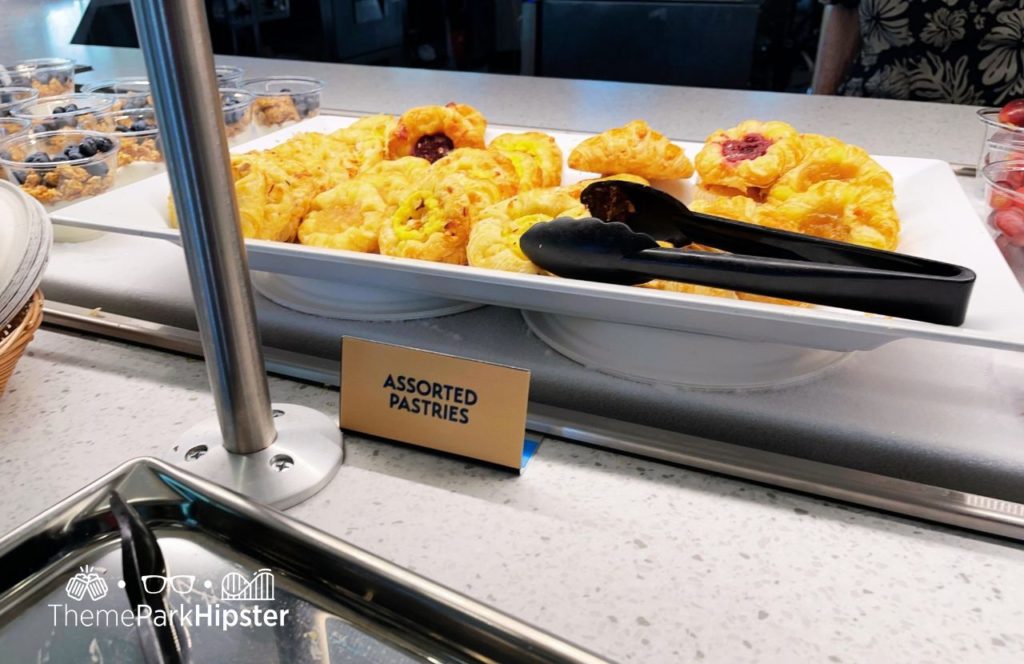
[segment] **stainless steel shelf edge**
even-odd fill
[[[530,431],[570,441],[618,451],[829,498],[994,535],[1024,541],[1024,505],[862,471],[615,420],[531,402],[527,424]],[[202,354],[197,332],[48,301],[44,313],[44,325],[74,330],[196,356]],[[332,386],[338,385],[338,363],[273,348],[264,349],[268,372]]]

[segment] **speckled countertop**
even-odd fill
[[[328,488],[288,514],[613,659],[625,662],[1024,662],[1024,547],[719,477],[549,439],[522,476],[406,447],[348,437],[348,461]],[[129,458],[162,453],[180,432],[214,412],[201,362],[127,345],[42,331],[21,363],[0,406],[0,533],[7,531]],[[337,413],[337,391],[272,378],[272,398]]]

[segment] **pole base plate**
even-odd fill
[[[314,495],[329,483],[344,460],[344,439],[336,421],[319,411],[301,405],[276,403],[272,405],[278,434],[276,440],[266,449],[250,454],[233,454],[224,449],[217,418],[206,420],[189,429],[164,457],[165,461],[261,503],[280,509],[287,509]]]

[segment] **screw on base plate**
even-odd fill
[[[344,442],[336,421],[319,411],[292,404],[274,404],[273,409],[278,436],[268,448],[249,454],[231,454],[219,443],[220,431],[217,419],[207,420],[187,431],[165,458],[173,464],[263,503],[282,509],[293,506],[313,495],[329,482],[343,461]]]

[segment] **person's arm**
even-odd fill
[[[860,48],[861,40],[858,8],[837,4],[831,4],[825,7],[812,83],[812,93],[817,94],[835,94]]]

